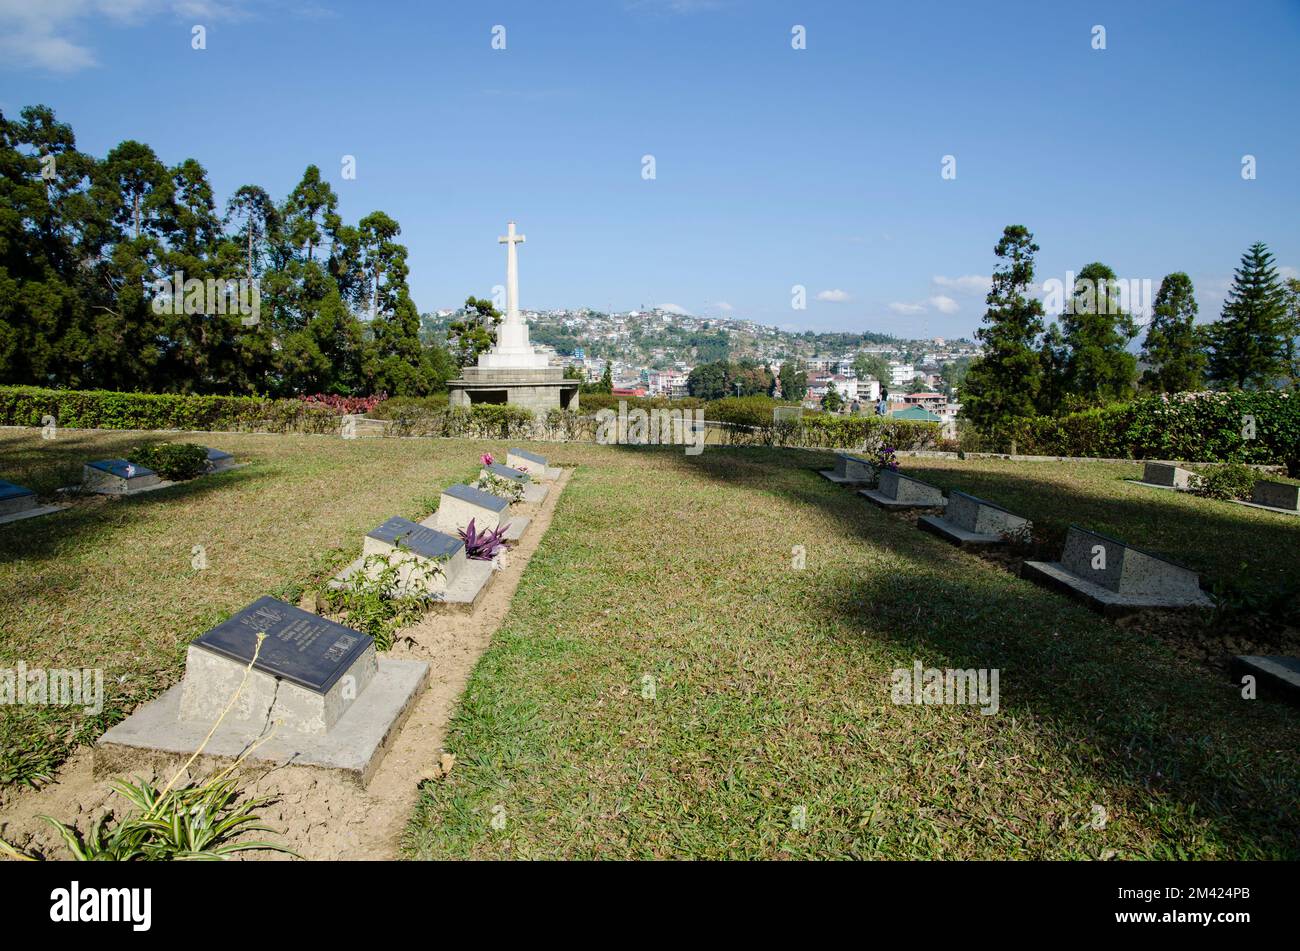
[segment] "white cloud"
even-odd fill
[[[925,308],[922,304],[899,302],[894,302],[889,305],[890,310],[900,314],[914,314],[924,312]]]
[[[107,19],[119,24],[136,24],[150,17],[167,14],[196,22],[241,19],[248,14],[243,8],[245,0],[45,0],[36,4],[30,0],[0,0],[0,61],[9,67],[32,68],[67,75],[97,65],[98,58],[82,37],[104,32],[92,20]]]
[[[944,314],[954,314],[959,308],[958,303],[952,298],[945,295],[935,295],[928,299],[929,305]]]
[[[673,314],[684,315],[688,313],[687,310],[679,305],[672,303],[664,303],[659,305],[659,309]]]
[[[839,303],[846,302],[851,298],[847,292],[840,289],[829,289],[820,291],[816,295],[816,299],[822,301]]]
[[[714,306],[721,311],[728,314],[734,310],[733,306],[729,303],[725,301],[717,301]]]
[[[991,277],[978,275],[965,275],[957,277],[949,277],[941,275],[935,275],[932,279],[933,284],[938,287],[950,288],[960,293],[976,295],[986,295],[991,287]]]

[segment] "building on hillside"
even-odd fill
[[[890,370],[891,375],[890,384],[891,388],[896,388],[901,387],[912,381],[915,375],[915,370],[913,366],[909,364],[898,364],[890,363]]]

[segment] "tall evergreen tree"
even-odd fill
[[[1136,372],[1136,359],[1127,349],[1127,344],[1137,335],[1138,329],[1131,315],[1126,312],[1116,291],[1116,274],[1104,264],[1092,262],[1081,269],[1062,317],[1062,331],[1068,351],[1063,388],[1073,404],[1097,405],[1124,399],[1130,396]]]
[[[1288,330],[1283,288],[1271,254],[1265,244],[1257,242],[1246,251],[1235,273],[1233,286],[1223,306],[1220,319],[1209,327],[1211,346],[1209,363],[1211,375],[1221,385],[1262,388],[1271,385],[1286,373],[1287,334]]]
[[[1142,359],[1150,366],[1143,373],[1142,384],[1145,389],[1165,393],[1193,391],[1203,388],[1208,360],[1204,345],[1204,333],[1195,324],[1198,308],[1191,279],[1184,272],[1168,274],[1162,281],[1153,305],[1153,315],[1143,344]]]
[[[1034,279],[1034,256],[1039,249],[1028,229],[1020,225],[1008,225],[994,250],[1000,261],[994,270],[983,327],[975,334],[985,353],[969,369],[962,394],[963,416],[985,431],[1012,418],[1033,415],[1041,384],[1041,368],[1035,342],[1043,330],[1043,310],[1041,302],[1027,295]]]

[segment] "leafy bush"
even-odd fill
[[[489,472],[480,476],[474,486],[481,490],[506,499],[513,504],[523,500],[524,486],[522,482],[504,478]]]
[[[338,432],[338,418],[331,409],[292,399],[278,400],[256,397],[129,393],[106,391],[66,391],[23,386],[19,387],[0,387],[0,425],[42,427],[46,416],[52,417],[58,427],[140,430],[255,431],[323,433]]]
[[[1064,416],[1017,419],[984,433],[963,425],[961,432],[962,448],[967,451],[1017,452],[1021,454],[1090,457],[1174,459],[1205,462],[1239,462],[1287,466],[1292,475],[1300,474],[1300,393],[1278,390],[1261,391],[1205,392],[1156,395]]]
[[[129,461],[153,470],[165,479],[175,481],[188,480],[204,473],[207,467],[207,451],[205,447],[190,443],[165,443],[135,447],[128,452],[127,457]]]
[[[362,567],[351,576],[345,586],[337,588],[325,584],[319,590],[319,595],[327,610],[341,619],[342,623],[373,637],[377,651],[386,651],[392,648],[397,631],[423,617],[425,605],[419,597],[398,594],[403,565],[411,570],[411,562],[373,554],[364,560]],[[423,576],[425,580],[443,571],[439,563],[426,568]]]
[[[1191,478],[1191,491],[1208,498],[1224,500],[1247,499],[1251,497],[1254,484],[1259,477],[1259,473],[1248,466],[1237,462],[1209,467]]]
[[[782,401],[766,396],[753,395],[741,397],[728,397],[708,402],[705,406],[706,420],[758,427],[770,426],[773,422],[773,408],[780,406],[797,406],[798,404]]]

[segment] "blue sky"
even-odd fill
[[[1200,2],[801,3],[754,0],[608,0],[604,2],[438,3],[251,0],[0,0],[0,109],[43,101],[74,127],[81,148],[100,155],[126,137],[146,141],[170,164],[192,155],[206,167],[222,203],[238,185],[255,181],[281,199],[313,162],[332,180],[347,220],[381,208],[399,220],[410,255],[412,290],[422,311],[447,307],[504,281],[504,250],[495,242],[510,217],[529,238],[519,253],[523,307],[676,305],[694,313],[741,317],[798,329],[879,330],[911,336],[962,335],[977,328],[996,241],[1006,223],[1027,224],[1040,243],[1040,281],[1101,259],[1123,278],[1158,280],[1175,269],[1192,275],[1206,320],[1214,317],[1241,252],[1256,239],[1267,242],[1290,275],[1300,263],[1300,121],[1300,1]],[[207,49],[190,48],[195,23],[207,28]],[[807,309],[791,308],[793,285],[807,287]],[[1242,156],[1255,155],[1257,179],[1242,180]],[[341,179],[343,155],[356,157],[356,180]],[[795,24],[806,27],[807,49],[791,49]],[[492,49],[493,26],[505,26],[506,50]],[[1094,25],[1105,26],[1106,50],[1092,49]],[[944,155],[956,159],[956,179],[940,177]],[[641,177],[646,154],[655,156],[655,179]]]

